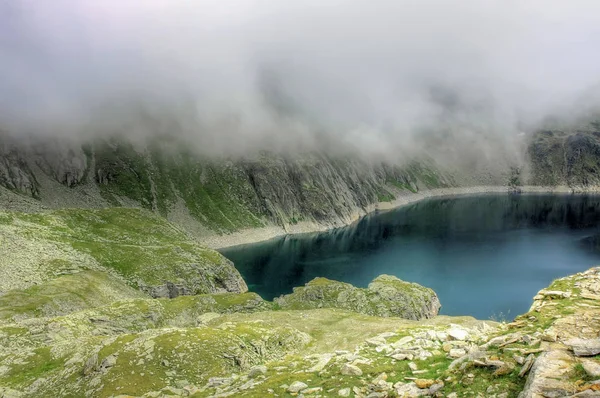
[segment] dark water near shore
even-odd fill
[[[480,318],[510,319],[528,309],[536,292],[550,283],[553,279],[600,265],[600,240],[594,236],[600,233],[600,197],[571,195],[501,195],[496,194],[454,198],[429,199],[396,210],[369,215],[354,225],[329,232],[282,237],[262,243],[239,246],[221,251],[232,260],[247,282],[250,289],[266,299],[291,292],[293,287],[301,285],[318,276],[347,282],[365,288],[374,277],[386,273],[433,288],[437,293],[443,306],[441,313],[451,315],[470,315]]]

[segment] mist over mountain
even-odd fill
[[[436,153],[439,161],[451,163],[467,156],[491,159],[499,153],[521,157],[523,134],[554,120],[574,121],[594,111],[598,102],[600,30],[600,5],[593,1],[440,1],[328,1],[278,2],[255,0],[189,2],[178,0],[85,1],[63,0],[42,3],[29,0],[13,0],[0,3],[0,123],[3,132],[20,137],[32,134],[87,139],[113,135],[125,136],[132,140],[165,134],[179,136],[206,154],[242,155],[260,149],[297,152],[315,150],[357,152],[365,157],[398,161],[402,154]]]

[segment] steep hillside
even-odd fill
[[[560,186],[580,190],[595,190],[600,184],[600,124],[592,123],[579,126],[547,129],[528,136],[529,142],[524,164],[506,162],[464,169],[442,169],[433,158],[398,159],[397,164],[364,161],[355,156],[333,156],[315,152],[292,155],[262,153],[242,158],[210,157],[200,155],[187,146],[168,137],[156,138],[141,143],[117,139],[94,140],[84,145],[64,139],[15,139],[5,135],[0,140],[0,207],[11,210],[29,210],[69,208],[139,207],[163,216],[202,240],[206,237],[261,227],[276,227],[281,231],[302,230],[301,225],[309,225],[308,229],[321,229],[348,224],[372,209],[379,202],[390,202],[399,196],[439,188],[485,186]]]
[[[279,303],[266,302],[254,293],[222,293],[154,299],[125,287],[122,297],[105,295],[93,305],[62,307],[62,312],[53,312],[44,297],[45,291],[75,303],[97,296],[97,290],[77,289],[66,284],[59,291],[48,289],[49,283],[41,284],[39,291],[10,290],[0,302],[0,397],[162,397],[293,396],[318,397],[486,397],[490,398],[593,397],[598,389],[600,344],[598,340],[600,301],[600,269],[593,269],[554,282],[536,295],[530,311],[508,324],[457,317],[403,314],[415,320],[364,315],[354,296],[361,290],[345,284],[317,279],[308,285],[312,290],[299,291]],[[407,289],[414,288],[417,295],[424,293],[423,287],[393,281],[397,293],[384,295],[377,299],[377,307],[396,306]],[[319,294],[326,298],[327,308],[310,309]],[[82,276],[81,280],[97,277],[96,271],[81,271],[67,277]],[[109,293],[120,282],[103,280],[100,285]],[[25,300],[42,292],[40,301]],[[10,297],[23,297],[20,308],[17,300],[10,301]],[[59,276],[51,280],[55,283],[64,277]]]
[[[9,307],[12,302],[15,310],[29,311],[30,303],[47,303],[44,308],[52,313],[60,310],[60,302],[69,295],[79,298],[77,306],[86,306],[93,302],[104,303],[120,298],[140,297],[141,291],[151,297],[173,297],[184,294],[231,292],[245,292],[247,287],[232,263],[213,250],[205,248],[190,240],[183,232],[163,218],[143,209],[111,208],[95,210],[70,209],[38,213],[0,212],[0,267],[3,276],[0,280],[0,299]],[[97,291],[96,299],[91,293]]]
[[[155,141],[142,146],[123,140],[97,140],[93,144],[80,146],[71,144],[61,147],[54,141],[47,145],[26,143],[6,140],[0,148],[0,186],[49,208],[128,206],[141,207],[163,215],[199,235],[230,232],[242,229],[272,225],[284,228],[302,221],[328,226],[340,226],[354,220],[374,203],[393,200],[399,191],[409,192],[457,185],[452,176],[437,169],[433,161],[405,162],[403,167],[383,164],[373,164],[348,156],[331,157],[318,153],[285,156],[267,153],[240,159],[208,159],[184,147]],[[13,196],[13,208],[19,208],[20,202]],[[3,206],[8,207],[9,200],[5,200]]]
[[[547,129],[537,133],[528,149],[530,173],[529,180],[536,185],[564,185],[579,189],[583,189],[600,185],[600,122],[593,122],[573,128],[565,128]]]

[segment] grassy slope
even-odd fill
[[[125,208],[111,208],[98,210],[69,209],[35,214],[8,212],[0,212],[0,247],[7,255],[0,258],[0,267],[7,275],[0,283],[0,291],[9,292],[0,298],[6,308],[12,307],[16,301],[23,299],[22,312],[28,312],[29,303],[38,302],[34,306],[39,307],[42,302],[55,302],[54,310],[72,305],[79,309],[85,302],[105,304],[116,299],[143,296],[135,288],[159,285],[169,281],[187,286],[192,293],[210,293],[224,290],[237,284],[243,289],[245,285],[231,263],[215,251],[203,247],[188,238],[185,234],[161,217],[145,210]],[[66,296],[73,297],[72,303],[68,304]],[[15,307],[10,312],[21,311]]]

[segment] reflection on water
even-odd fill
[[[453,315],[472,315],[480,318],[499,317],[511,318],[527,310],[535,293],[556,278],[586,269],[600,263],[600,254],[595,250],[600,219],[600,196],[554,195],[496,195],[455,198],[431,199],[392,211],[369,215],[354,225],[329,232],[284,237],[261,243],[226,249],[221,252],[235,263],[251,289],[267,299],[284,294],[319,275],[365,287],[377,275],[386,273],[433,288],[438,294],[443,306],[441,313]]]

